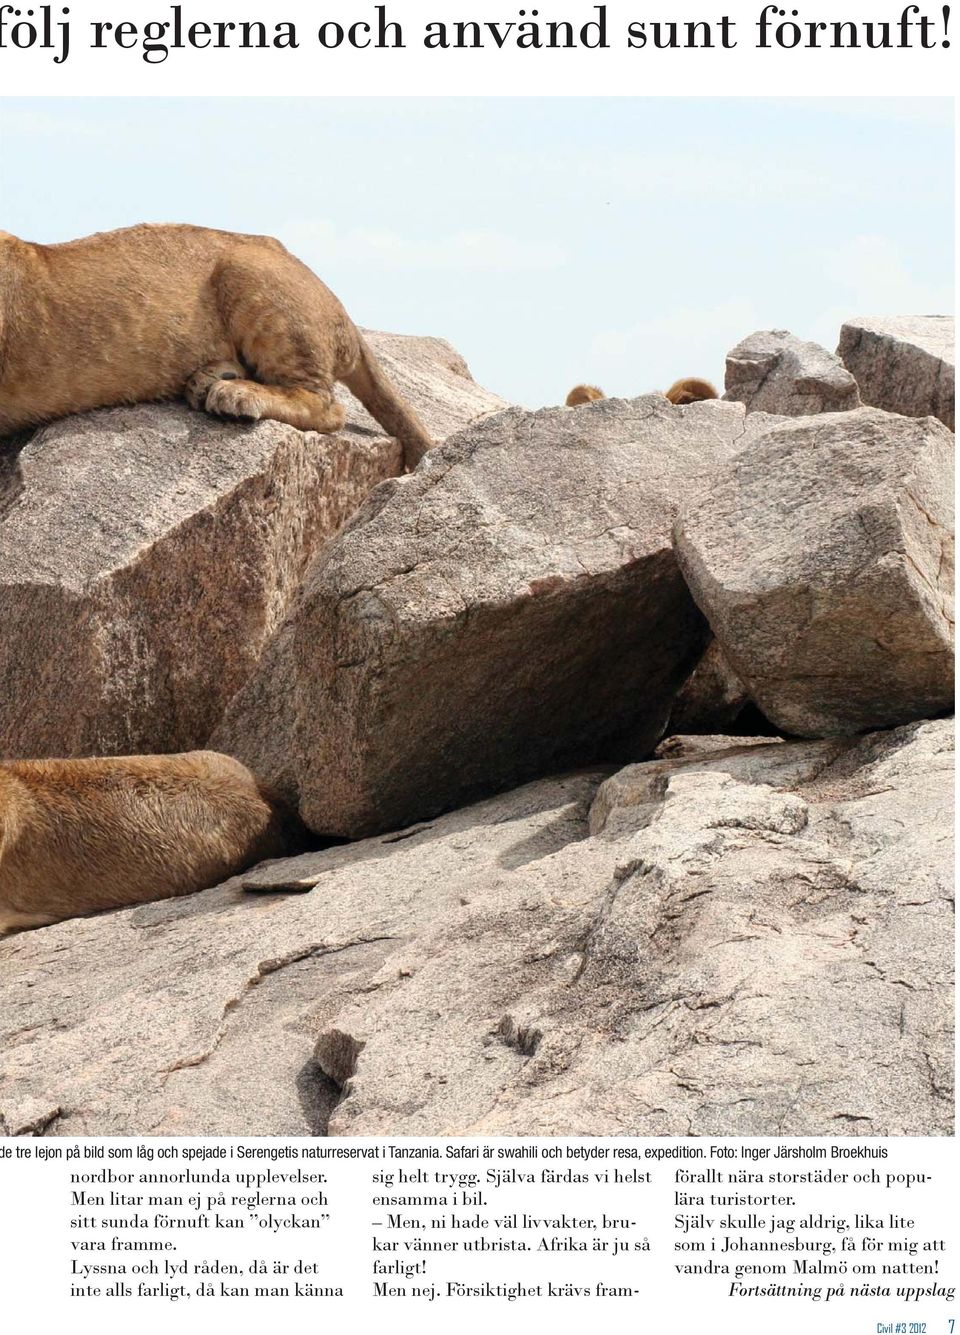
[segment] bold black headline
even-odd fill
[[[606,4],[595,4],[575,19],[555,19],[536,8],[519,9],[511,18],[477,21],[432,20],[416,26],[392,17],[386,4],[367,6],[361,19],[329,19],[307,26],[285,21],[206,21],[193,19],[181,4],[168,5],[162,18],[135,22],[121,17],[72,23],[70,7],[0,5],[0,65],[16,51],[46,51],[56,65],[68,60],[74,40],[99,50],[118,48],[137,53],[146,64],[162,64],[173,51],[189,49],[299,49],[310,44],[323,49],[403,49],[415,44],[430,50],[518,49],[522,50],[607,49],[617,46],[638,50],[734,49],[742,44],[772,50],[870,49],[941,49],[949,47],[950,5],[932,6],[928,12],[911,3],[885,17],[866,20],[824,20],[799,10],[770,4],[759,7],[754,23],[739,22],[725,15],[710,20],[658,19],[631,20],[613,25]]]

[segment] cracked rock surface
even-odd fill
[[[211,744],[246,762],[259,776],[298,800],[304,821],[319,834],[360,836],[399,826],[549,772],[648,753],[662,733],[673,696],[704,648],[707,628],[680,575],[669,537],[677,507],[772,421],[761,413],[746,419],[741,405],[711,402],[676,408],[657,395],[630,400],[606,400],[578,409],[513,410],[485,418],[425,457],[416,473],[381,486],[315,562],[296,608],[265,655],[263,667],[232,703]],[[287,702],[282,717],[263,727],[264,700],[279,695]]]
[[[953,435],[933,417],[918,420],[866,408],[774,425],[729,465],[711,488],[683,508],[673,535],[681,568],[732,669],[769,720],[788,733],[806,736],[845,734],[934,715],[951,708],[954,694],[953,623],[954,560]]]
[[[727,356],[725,375],[725,399],[743,402],[748,412],[761,411],[790,416],[801,416],[833,411],[843,411],[861,406],[856,379],[837,356],[813,342],[806,342],[785,330],[757,331],[740,342]]]
[[[837,351],[845,366],[855,377],[864,403],[894,412],[916,417],[935,416],[953,431],[955,423],[955,324],[953,316],[881,316],[855,318],[843,323]]]
[[[412,828],[272,864],[198,895],[62,924],[0,941],[0,1128],[11,1134],[738,1134],[946,1134],[951,1130],[952,722],[943,719],[853,739],[682,747],[676,758],[543,780]]]

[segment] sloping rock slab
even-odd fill
[[[415,474],[379,488],[313,567],[292,620],[250,684],[235,700],[211,744],[242,759],[264,780],[299,798],[302,817],[317,833],[358,836],[403,825],[543,773],[620,756],[631,759],[649,752],[662,732],[671,699],[703,649],[705,626],[679,574],[668,536],[677,505],[744,445],[751,430],[739,405],[699,404],[680,409],[652,395],[631,401],[606,400],[579,410],[512,411],[482,420],[427,456]],[[279,683],[289,703],[280,721],[290,732],[281,738],[261,722]]]
[[[314,1046],[329,1017],[380,974],[400,983],[407,943],[448,912],[460,919],[471,900],[526,866],[587,835],[587,813],[603,772],[547,780],[415,829],[272,864],[200,894],[78,920],[0,940],[0,1130],[12,1134],[307,1134],[324,1131],[330,1107],[340,1095],[314,1060]],[[297,885],[305,879],[317,887],[311,894],[244,893],[241,883]],[[431,1069],[423,1026],[415,1025],[409,1036],[418,1079]],[[504,1052],[504,1070],[518,1066],[515,1056]],[[607,866],[612,854],[599,850]]]
[[[841,329],[838,353],[847,369],[856,377],[863,403],[913,417],[936,416],[953,431],[955,423],[955,323],[952,316],[895,316],[891,317],[859,317],[846,322]]]
[[[228,700],[248,679],[268,638],[280,623],[311,559],[377,483],[401,470],[400,450],[391,439],[307,434],[278,423],[228,424],[184,407],[151,405],[97,412],[52,424],[26,444],[7,480],[6,505],[0,505],[0,758],[179,751],[204,745]]]
[[[748,412],[759,410],[787,416],[811,415],[827,411],[843,411],[861,406],[856,379],[836,356],[815,343],[802,341],[787,330],[758,331],[740,342],[726,357],[725,400],[743,401]]]
[[[949,1135],[952,1124],[952,722],[939,720],[862,738],[759,745],[636,766],[612,777],[585,773],[541,782],[399,833],[267,865],[244,879],[262,892],[243,894],[238,880],[195,896],[67,923],[0,941],[0,1118],[8,1134],[484,1134]],[[266,893],[269,886],[305,887],[310,893]]]
[[[382,973],[383,988],[334,1015],[317,1045],[318,1060],[347,1086],[329,1125],[332,1134],[401,1133],[791,1135],[949,1134],[952,1126],[952,860],[947,850],[952,808],[952,724],[940,723],[861,740],[751,747],[754,778],[738,777],[717,760],[661,770],[654,795],[614,832],[559,850],[469,905],[459,923],[438,922],[403,955],[407,978],[395,983]],[[597,895],[606,866],[596,850],[609,839],[618,854],[613,874]],[[405,1035],[417,1031],[424,1061],[403,1060]],[[793,777],[781,753],[801,751]]]
[[[810,737],[843,734],[930,716],[949,708],[953,700],[953,436],[935,419],[917,420],[865,408],[776,426],[737,459],[716,484],[682,512],[675,528],[676,552],[690,588],[731,665],[765,715],[786,732]]]

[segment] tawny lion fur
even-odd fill
[[[251,773],[238,761],[219,753],[202,751],[175,755],[66,760],[0,762],[0,933],[51,924],[66,918],[190,893],[215,885],[260,860],[291,851],[291,831],[282,812],[261,792]]]
[[[713,385],[703,379],[690,377],[677,380],[665,393],[665,397],[676,406],[719,397]],[[605,398],[603,391],[594,386],[580,384],[571,389],[566,398],[566,406],[571,407],[579,406]]]
[[[713,385],[703,379],[695,378],[686,378],[676,381],[665,393],[665,397],[673,404],[680,405],[718,398],[717,392]]]
[[[273,238],[231,233],[187,225],[141,225],[61,244],[39,246],[0,232],[0,436],[70,414],[112,405],[186,397],[191,406],[220,416],[244,419],[273,418],[304,430],[336,433],[345,423],[345,410],[334,400],[334,383],[341,380],[385,429],[402,442],[407,466],[413,468],[432,443],[423,424],[389,383],[343,306],[318,277]]]
[[[595,386],[580,384],[571,389],[566,398],[566,406],[571,407],[578,406],[605,398],[603,391]]]

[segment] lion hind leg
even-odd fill
[[[243,379],[246,375],[246,371],[238,362],[231,360],[224,360],[205,365],[197,370],[188,380],[184,388],[184,396],[191,407],[198,410],[204,410],[210,389],[217,381]]]
[[[333,433],[343,428],[347,415],[333,396],[338,364],[356,336],[340,305],[315,276],[285,254],[279,263],[277,257],[243,249],[220,264],[215,276],[215,291],[223,322],[223,331],[247,369],[242,379],[217,380],[208,390],[205,406],[209,413],[248,420],[275,419],[303,430]]]

